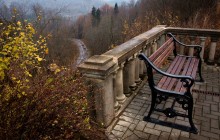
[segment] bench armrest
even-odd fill
[[[159,69],[147,58],[145,54],[141,53],[138,57],[139,59],[144,61],[148,69],[149,68],[151,67],[152,68],[157,72],[163,75],[173,78],[181,79],[182,80],[180,81],[185,83],[184,87],[188,87],[190,88],[194,83],[194,78],[190,76],[182,75],[176,75],[165,72]],[[189,82],[190,80],[190,84]]]
[[[199,59],[200,55],[202,48],[200,45],[187,45],[181,42],[174,37],[175,36],[170,33],[167,33],[167,36],[173,38],[174,41],[182,46],[188,47],[192,47],[197,50],[197,56]],[[175,45],[175,47],[176,47],[176,46]]]

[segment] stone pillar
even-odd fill
[[[123,82],[124,86],[123,84],[124,92],[125,96],[128,97],[131,95],[131,89],[129,88],[130,84],[129,79],[129,68],[130,62],[128,61],[127,63],[126,61],[124,66],[123,73]]]
[[[161,35],[159,39],[157,41],[158,49],[160,47],[165,43],[166,39],[166,35]]]
[[[216,48],[217,42],[218,39],[215,37],[211,37],[211,44],[209,53],[208,64],[214,64],[214,60]]]
[[[144,72],[144,68],[143,63],[142,61],[138,59],[139,63],[139,77],[142,77]],[[141,51],[138,53],[143,53],[143,51]]]
[[[148,46],[147,49],[147,56],[150,57],[153,52],[151,50],[151,46]]]
[[[113,58],[109,56],[95,55],[90,58],[83,63],[78,67],[79,71],[84,75],[85,81],[92,84],[94,88],[90,91],[89,95],[94,97],[94,101],[89,101],[94,104],[90,106],[95,106],[96,116],[96,121],[103,124],[105,128],[106,127],[109,126],[115,117],[115,109],[114,111],[115,101],[113,85],[113,73],[115,70],[117,66],[115,61],[113,61]]]
[[[193,56],[194,54],[194,48],[193,47],[189,47],[189,51],[188,54],[189,56]],[[194,36],[190,36],[190,40],[192,45],[195,45],[195,37]]]
[[[139,59],[137,57],[138,54],[135,54],[134,57],[135,61],[134,59],[135,63],[135,83],[138,85],[140,85],[141,81],[140,76],[139,78],[140,72],[140,63],[141,63]]]
[[[152,47],[152,53],[156,52],[157,48],[156,43],[155,41],[151,43]]]
[[[130,64],[129,67],[129,78],[128,76],[129,80],[128,79],[129,83],[129,86],[133,92],[135,90],[137,86],[135,82],[135,66],[136,66],[135,62],[135,58],[133,56],[131,59],[130,57],[129,64]]]
[[[116,99],[117,97],[117,90],[116,92],[117,88],[116,90],[117,82],[116,84],[117,80],[117,73],[118,67],[115,71],[114,73],[113,71],[113,87],[114,101],[114,107],[115,113],[119,110],[120,106],[118,100]]]
[[[185,51],[185,46],[181,46],[180,44],[179,48],[180,46],[180,54],[183,55],[185,54],[184,51],[185,53],[184,49]],[[181,43],[184,43],[184,36],[180,35],[180,37],[179,38]]]
[[[200,56],[203,62],[204,62],[204,58],[203,60],[204,56],[204,52],[205,46],[206,37],[200,37],[200,45],[202,48],[202,52],[201,50]]]
[[[114,83],[114,92],[116,95],[116,102],[117,100],[119,104],[123,104],[126,99],[125,94],[124,96],[123,79],[123,71],[124,63],[122,63],[118,68],[116,73],[116,77]]]

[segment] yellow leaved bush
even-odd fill
[[[46,46],[46,39],[43,37],[36,37],[36,32],[31,23],[21,23],[19,20],[17,23],[13,23],[6,25],[0,22],[0,31],[1,29],[0,36],[0,81],[1,83],[0,88],[4,86],[3,90],[8,90],[8,94],[12,93],[16,93],[19,98],[26,95],[23,89],[28,88],[28,83],[32,77],[32,75],[35,69],[40,67],[40,62],[44,61],[44,55],[48,50]],[[8,95],[7,98],[10,99],[11,95]]]

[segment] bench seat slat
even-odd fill
[[[183,69],[182,75],[192,76],[194,79],[196,76],[196,72],[198,67],[199,61],[197,58],[189,58],[187,61],[185,66],[184,67],[184,71]],[[185,92],[186,88],[184,86],[183,88],[183,83],[179,80],[175,88],[175,91],[180,92]]]
[[[178,60],[178,58],[174,59],[174,60],[171,64],[167,71],[165,72],[170,73],[171,73],[171,72],[173,68],[177,62]],[[157,86],[160,88],[162,87],[167,78],[166,76],[163,76],[160,81],[159,81]]]
[[[173,74],[179,75],[184,66],[185,60],[186,62],[186,57],[181,57],[181,59],[180,64],[179,64],[177,69],[175,73]],[[175,85],[178,80],[175,78],[171,78],[170,82],[169,83],[169,87],[168,85],[167,90],[171,90]]]
[[[186,63],[184,67],[186,68],[183,70],[182,75],[186,75],[187,71],[186,67],[187,68],[188,68],[190,64],[192,58],[188,58]],[[174,91],[179,92],[180,92],[180,90],[182,86],[182,83],[179,79],[178,82],[174,90]]]
[[[171,64],[167,71],[167,73],[174,74],[179,74],[180,70],[181,70],[186,58],[185,57],[177,56]],[[171,82],[173,78],[167,77],[168,76],[163,76],[159,83],[160,86],[159,87],[166,90],[168,88],[173,85],[173,82]]]

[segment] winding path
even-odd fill
[[[80,39],[73,39],[73,42],[78,46],[79,50],[79,55],[76,61],[75,66],[76,67],[83,62],[89,57],[88,50],[85,44],[84,45],[84,41],[83,43]]]

